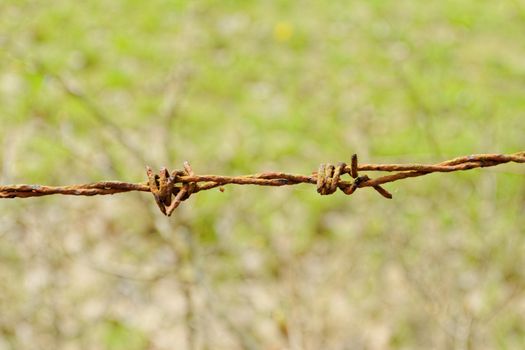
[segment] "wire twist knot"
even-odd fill
[[[186,160],[184,163],[184,170],[175,170],[170,174],[168,170],[165,167],[161,168],[159,174],[154,174],[151,168],[147,165],[146,169],[148,178],[148,185],[157,205],[164,215],[170,216],[177,207],[199,189],[197,183],[191,182],[182,183],[180,187],[175,186],[180,176],[195,176],[191,166]],[[173,201],[171,196],[175,196]]]
[[[318,170],[317,175],[317,192],[322,195],[326,195],[333,194],[337,189],[340,185],[339,181],[342,174],[344,174],[346,163],[340,162],[335,166],[331,164],[321,164]]]
[[[352,154],[351,163],[350,167],[347,167],[347,164],[343,162],[338,163],[337,166],[330,164],[321,164],[316,174],[317,178],[317,192],[322,195],[327,195],[335,193],[338,188],[346,194],[349,195],[353,194],[357,188],[365,186],[366,183],[371,180],[367,175],[359,176],[358,171],[358,159],[356,154]],[[389,192],[379,185],[373,185],[372,187],[385,198],[392,198],[392,196]],[[355,180],[351,183],[340,181],[341,176],[346,173],[348,173]]]

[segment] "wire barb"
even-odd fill
[[[335,166],[331,164],[321,164],[318,171],[309,176],[274,172],[240,176],[196,175],[188,162],[184,162],[183,170],[177,170],[170,173],[165,167],[161,168],[159,173],[155,174],[150,167],[146,167],[147,183],[131,183],[115,181],[106,181],[88,184],[61,186],[27,185],[25,184],[0,186],[0,198],[27,198],[57,194],[83,196],[104,195],[134,191],[151,192],[160,211],[165,215],[170,216],[179,205],[193,194],[218,187],[220,191],[224,191],[223,186],[228,184],[270,186],[283,186],[304,183],[317,185],[317,192],[322,195],[334,194],[338,188],[347,195],[353,194],[358,188],[371,187],[384,197],[389,199],[393,196],[385,189],[381,185],[403,179],[421,176],[436,172],[453,172],[494,166],[510,162],[525,163],[525,151],[512,154],[479,154],[455,158],[447,161],[435,164],[359,164],[356,154],[352,155],[350,166],[341,162]],[[359,171],[374,171],[391,172],[392,174],[381,176],[373,179],[366,175],[359,175]],[[342,176],[348,173],[354,181],[343,181]]]

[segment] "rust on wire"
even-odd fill
[[[391,194],[380,185],[403,179],[421,176],[437,172],[452,172],[494,166],[510,162],[525,163],[525,151],[512,154],[480,154],[461,157],[435,164],[358,164],[357,154],[352,156],[350,167],[346,163],[330,164],[321,164],[318,171],[309,176],[277,172],[269,172],[251,175],[235,176],[203,175],[196,175],[188,162],[184,162],[183,170],[176,170],[170,173],[166,168],[161,168],[159,173],[155,174],[150,167],[146,167],[147,182],[141,183],[131,183],[115,181],[106,181],[94,183],[66,186],[22,185],[0,185],[0,198],[23,198],[45,196],[55,194],[85,196],[104,195],[135,191],[151,192],[159,208],[164,215],[170,216],[179,205],[193,194],[218,187],[222,193],[223,186],[228,184],[270,186],[284,186],[304,183],[317,185],[317,193],[324,195],[334,194],[339,188],[345,195],[352,195],[358,188],[371,187],[385,198],[392,198]],[[366,175],[359,175],[359,171],[374,171],[391,172],[392,174],[381,176],[373,179]],[[340,180],[344,174],[350,174],[350,181]]]

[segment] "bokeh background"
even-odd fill
[[[145,181],[144,166],[179,168],[188,159],[197,173],[232,175],[274,170],[308,174],[322,162],[347,161],[355,151],[363,162],[436,162],[471,153],[511,153],[525,149],[525,2],[521,0],[401,1],[199,1],[163,0],[135,1],[1,0],[0,11],[0,183],[35,183],[58,185],[106,180]],[[232,187],[199,193],[186,202],[169,219],[161,215],[148,193],[78,198],[61,196],[0,201],[0,349],[521,349],[525,347],[525,168],[510,164],[495,168],[448,174],[436,174],[386,185],[395,197],[389,201],[366,188],[347,198],[341,193],[320,197],[311,185],[282,188]]]

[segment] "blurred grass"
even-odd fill
[[[143,165],[179,167],[188,158],[197,173],[239,174],[273,169],[308,174],[321,162],[346,160],[356,151],[364,162],[439,161],[467,153],[523,151],[525,67],[525,4],[522,0],[482,1],[272,1],[88,1],[84,2],[3,0],[0,4],[0,182],[61,184],[112,179],[143,181]],[[515,349],[525,346],[523,286],[525,185],[521,166],[508,165],[460,174],[435,175],[389,185],[394,201],[384,201],[371,191],[361,191],[350,199],[340,194],[320,198],[312,188],[227,188],[226,193],[206,192],[191,199],[168,221],[157,213],[149,195],[139,194],[94,198],[58,197],[0,202],[0,280],[5,281],[0,297],[0,349],[47,348],[163,349],[167,348],[344,349],[430,348]]]

